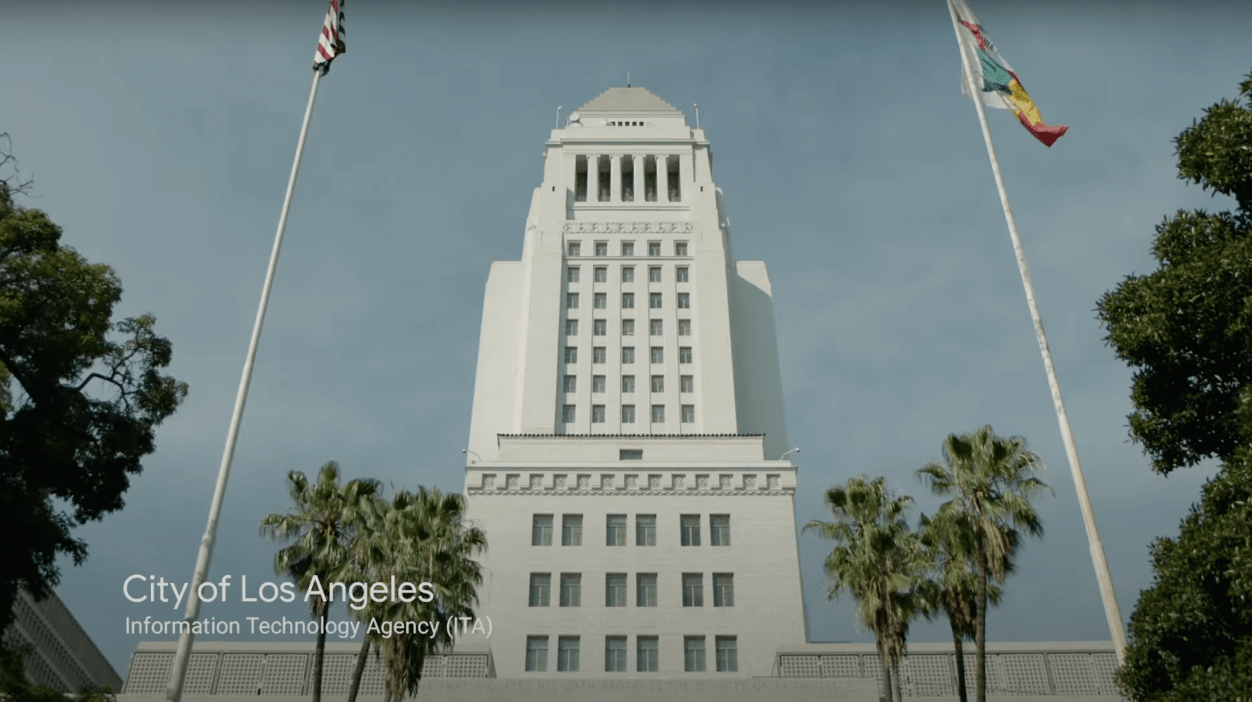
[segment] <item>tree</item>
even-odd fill
[[[976,700],[986,701],[986,662],[985,631],[989,581],[1004,581],[1011,568],[1011,559],[1018,545],[1020,530],[1040,538],[1044,532],[1041,519],[1030,501],[1034,496],[1052,489],[1036,475],[1043,469],[1039,457],[1026,449],[1026,441],[1019,437],[1003,438],[996,436],[989,424],[972,433],[963,435],[949,435],[942,445],[945,465],[930,463],[918,470],[918,476],[929,484],[934,495],[955,497],[940,507],[940,513],[958,514],[968,521],[973,533],[973,554],[977,570],[976,584],[975,637],[978,666],[976,682]]]
[[[903,515],[913,502],[909,496],[894,497],[888,490],[884,478],[869,479],[864,475],[849,479],[845,485],[833,487],[826,492],[825,503],[834,521],[811,520],[803,530],[816,533],[836,543],[825,563],[828,600],[847,590],[857,599],[861,621],[875,634],[878,654],[881,662],[886,695],[889,700],[902,700],[901,662],[905,653],[907,628],[915,613],[914,590],[920,581],[924,565],[916,536],[909,529]]]
[[[348,548],[354,534],[364,523],[364,517],[378,488],[377,481],[356,479],[341,486],[339,465],[331,460],[320,469],[317,482],[312,485],[301,471],[291,471],[288,475],[288,489],[294,506],[293,510],[285,514],[270,514],[261,521],[261,532],[274,539],[295,542],[275,553],[274,571],[281,576],[291,576],[302,590],[307,591],[315,576],[326,590],[333,574],[350,558]],[[313,675],[312,701],[320,701],[326,632],[322,627],[317,635]],[[310,606],[314,620],[323,621],[331,604],[324,593],[312,598]]]
[[[39,600],[60,581],[56,558],[65,554],[78,566],[88,557],[87,543],[73,536],[74,528],[121,509],[132,477],[142,472],[141,459],[155,451],[155,428],[179,408],[188,386],[160,372],[171,362],[172,345],[155,333],[155,319],[151,314],[114,322],[112,315],[122,291],[120,280],[110,266],[90,263],[61,241],[62,230],[42,211],[18,206],[12,197],[30,182],[0,178],[0,534],[10,536],[0,541],[0,633],[11,624],[13,602],[22,588]],[[10,153],[0,153],[0,167],[11,161]]]

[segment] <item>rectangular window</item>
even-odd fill
[[[550,603],[551,574],[545,573],[532,573],[530,576],[529,607],[548,607]]]
[[[574,375],[564,375],[563,390],[566,393],[575,393],[577,390],[576,382],[578,378]]]
[[[627,257],[634,256],[634,242],[624,241],[621,245],[621,252],[623,257]]]
[[[734,599],[733,574],[714,574],[713,579],[714,601],[714,607],[734,607]]]
[[[578,332],[578,320],[567,320],[565,327],[565,332],[567,336],[577,336]]]
[[[575,283],[579,282],[579,267],[569,267],[567,270],[567,283]]]
[[[631,393],[635,392],[635,376],[631,375],[624,375],[622,378],[622,393]]]
[[[566,299],[567,305],[567,309],[577,309],[579,306],[579,293],[567,293],[567,297]]]
[[[606,598],[605,603],[606,607],[625,607],[626,601],[626,592],[627,588],[626,581],[627,575],[623,573],[611,573],[606,575]]]
[[[622,309],[634,309],[634,293],[622,293]]]
[[[700,546],[700,515],[680,515],[681,541],[681,546]]]
[[[595,375],[593,378],[593,384],[592,393],[604,393],[606,389],[605,375]]]
[[[633,364],[635,360],[635,347],[622,347],[622,364]]]
[[[703,583],[702,574],[683,573],[682,577],[683,593],[683,607],[703,607]]]
[[[680,319],[678,322],[678,336],[691,336],[691,320],[687,319]]]
[[[605,421],[605,405],[592,405],[592,424],[603,424]]]
[[[688,256],[688,243],[684,241],[675,242],[675,256]]]
[[[577,347],[565,347],[564,360],[566,364],[572,364],[577,362]]]
[[[532,546],[550,546],[552,543],[553,525],[553,515],[549,514],[544,515],[540,514],[533,515],[532,532]]]
[[[607,333],[607,321],[603,319],[598,319],[593,321],[593,336],[605,336]]]
[[[681,309],[685,309],[690,308],[690,293],[679,293],[677,307]]]
[[[567,255],[573,257],[580,256],[580,242],[569,242],[567,245]]]
[[[660,375],[655,375],[651,377],[651,393],[660,393],[664,392],[664,376]]]
[[[548,636],[527,636],[526,659],[526,671],[533,672],[547,672]]]
[[[606,636],[605,653],[605,672],[625,672],[627,663],[627,638],[624,636]]]
[[[653,257],[657,257],[661,256],[661,242],[648,242],[648,256]]]
[[[680,364],[689,364],[693,363],[692,347],[680,347],[679,352],[679,360]]]
[[[651,409],[652,423],[665,423],[665,405],[653,405]]]
[[[639,573],[637,576],[637,607],[657,607],[657,574],[653,573]]]
[[[685,393],[694,393],[694,378],[690,375],[681,376],[681,385],[680,392]]]
[[[649,330],[651,336],[661,336],[663,333],[663,321],[659,319],[654,319],[649,321]]]
[[[593,304],[595,309],[607,309],[607,293],[595,293]]]
[[[622,336],[633,336],[635,328],[634,319],[622,319]]]
[[[602,283],[607,282],[607,267],[599,266],[594,268],[593,281],[597,283]]]
[[[606,347],[593,347],[593,364],[606,364]]]
[[[629,460],[634,461],[641,461],[643,458],[643,450],[639,449],[619,449],[619,460],[625,461]]]
[[[695,422],[695,414],[694,405],[688,405],[682,405],[681,412],[681,422],[689,424]]]
[[[601,257],[608,255],[608,246],[607,242],[596,242],[594,246],[595,246],[595,256]]]
[[[656,514],[641,514],[636,516],[636,546],[656,546]]]
[[[649,305],[651,309],[661,309],[663,300],[662,297],[662,293],[650,293],[649,298]]]
[[[626,541],[627,519],[625,514],[609,514],[606,519],[606,546],[626,546]]]
[[[730,523],[729,515],[710,515],[710,524],[711,546],[730,546],[731,542]]]
[[[560,636],[558,639],[558,671],[567,672],[575,672],[579,671],[579,648],[580,638],[577,636]]]
[[[656,636],[647,636],[641,635],[637,637],[637,672],[657,672],[659,668],[659,638]]]
[[[656,364],[662,364],[664,359],[663,347],[651,347],[650,356],[651,363]]]
[[[653,282],[658,283],[662,281],[662,271],[661,267],[649,267],[649,282]]]
[[[685,266],[676,268],[676,281],[682,283],[689,282],[689,268]]]
[[[635,405],[622,405],[622,424],[633,424],[635,421]]]
[[[705,636],[684,636],[684,667],[686,672],[701,672],[705,671]]]
[[[629,283],[634,282],[634,266],[624,266],[621,271],[622,275],[621,279],[623,283]]]
[[[581,546],[582,542],[582,515],[563,515],[562,526],[562,546]]]
[[[581,595],[581,574],[573,573],[562,573],[560,579],[560,598],[559,603],[560,607],[580,607]]]
[[[715,639],[716,645],[717,667],[717,671],[722,672],[737,672],[737,638],[734,636],[717,636]]]
[[[565,404],[562,409],[562,421],[565,423],[572,423],[576,422],[576,406],[571,404]]]

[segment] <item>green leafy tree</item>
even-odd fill
[[[1235,198],[1236,212],[1180,211],[1157,227],[1153,250],[1159,268],[1146,275],[1129,276],[1099,301],[1097,311],[1116,355],[1134,369],[1130,434],[1145,449],[1154,471],[1163,474],[1215,457],[1221,465],[1182,524],[1177,539],[1158,538],[1150,548],[1155,581],[1142,593],[1130,620],[1128,650],[1117,679],[1128,696],[1139,700],[1252,699],[1252,554],[1249,448],[1252,444],[1252,72],[1240,86],[1240,100],[1218,102],[1175,139],[1180,179],[1200,184],[1205,191]]]
[[[377,481],[356,479],[341,486],[339,465],[333,461],[327,463],[320,469],[317,482],[312,485],[301,471],[291,471],[288,475],[288,489],[294,508],[286,514],[270,514],[261,521],[261,532],[274,539],[294,542],[277,552],[274,561],[275,573],[292,577],[302,591],[307,591],[314,577],[318,578],[325,593],[332,576],[352,557],[348,550],[355,534],[363,525],[372,500],[379,487]],[[313,675],[312,701],[320,701],[326,632],[322,628],[317,635]],[[318,594],[310,602],[313,618],[320,621],[328,615],[330,600]]]
[[[1017,548],[1021,532],[1040,537],[1044,534],[1042,522],[1031,501],[1032,497],[1052,490],[1038,475],[1042,469],[1040,457],[1026,449],[1026,441],[1019,437],[1001,438],[987,425],[970,434],[949,436],[943,443],[944,465],[930,463],[918,470],[918,477],[929,484],[934,495],[954,497],[940,508],[940,512],[961,516],[968,521],[973,533],[973,556],[976,566],[975,641],[978,666],[976,681],[976,700],[986,701],[986,660],[985,633],[989,583],[994,581],[1003,582],[1011,569],[1011,559]]]
[[[921,581],[925,565],[916,535],[910,530],[903,514],[914,503],[909,496],[894,496],[888,490],[884,478],[869,479],[864,475],[849,479],[845,485],[831,488],[826,492],[825,503],[834,521],[812,520],[805,525],[804,532],[813,532],[836,543],[825,562],[828,600],[847,590],[857,600],[861,622],[874,633],[883,675],[886,696],[890,700],[902,700],[901,662],[905,652],[908,626],[917,611],[915,590]]]
[[[155,451],[155,428],[176,411],[188,392],[186,384],[160,372],[171,362],[172,345],[155,333],[155,317],[148,315],[115,321],[112,313],[122,294],[121,282],[109,266],[91,263],[61,241],[62,231],[43,211],[18,206],[12,197],[30,183],[0,178],[0,533],[7,536],[0,541],[0,633],[13,621],[13,602],[23,588],[39,600],[59,582],[58,556],[65,555],[77,566],[88,557],[87,543],[73,536],[74,528],[121,509],[132,478],[142,471],[141,459]],[[10,153],[0,151],[0,167],[12,161]]]

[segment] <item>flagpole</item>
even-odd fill
[[[255,322],[230,425],[206,528],[201,544],[188,598],[183,627],[166,691],[166,701],[181,700],[194,637],[192,626],[199,616],[201,585],[205,583],[213,552],[220,515],[247,396],[263,323],[271,290],[313,108],[322,71],[315,70],[310,94],[300,133],[296,152],[289,180]]]
[[[956,14],[950,2],[948,4],[961,55],[965,82],[976,108],[1010,235],[1042,357],[1061,433],[1074,482],[1088,539],[1090,552],[1119,666],[1124,663],[1124,653],[1127,645],[1124,625],[1102,543],[1099,537],[1092,508],[1069,421],[1063,403],[1059,385],[1037,305],[1033,286],[1024,253],[1009,203],[1000,168],[990,132],[983,103],[964,50]]]

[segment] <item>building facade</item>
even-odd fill
[[[542,181],[533,193],[520,261],[495,262],[487,282],[466,471],[469,514],[490,536],[479,612],[493,620],[489,644],[499,677],[662,677],[698,673],[728,677],[769,676],[779,646],[806,640],[794,514],[795,467],[788,455],[769,277],[762,262],[736,262],[721,192],[711,176],[712,152],[702,130],[689,126],[683,113],[642,87],[612,88],[579,109],[545,144]]]
[[[23,588],[14,601],[14,622],[4,634],[5,644],[27,647],[31,650],[24,663],[24,674],[30,683],[67,693],[77,693],[83,689],[109,685],[116,692],[122,689],[122,680],[65,605],[52,591],[45,598],[37,601]]]

